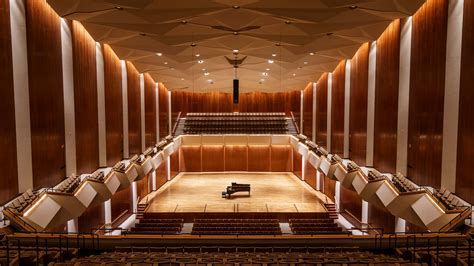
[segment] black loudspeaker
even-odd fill
[[[233,82],[233,103],[235,104],[239,103],[239,81],[238,79],[234,79]]]

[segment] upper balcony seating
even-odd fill
[[[130,159],[130,163],[134,166],[136,170],[138,175],[136,179],[133,181],[137,181],[143,179],[149,173],[153,170],[153,165],[151,161],[151,157],[148,157],[142,154],[138,154],[134,156]]]
[[[393,175],[392,182],[395,186],[401,193],[405,192],[409,192],[416,191],[418,188],[407,178],[400,174],[395,174],[397,175]]]
[[[15,198],[4,206],[16,214],[19,214],[23,212],[23,210],[37,198],[40,192],[38,191],[33,191],[30,189]]]
[[[284,113],[188,113],[184,125],[184,133],[187,134],[286,134],[288,131],[288,126]]]
[[[73,193],[78,186],[80,185],[81,181],[81,180],[80,176],[74,175],[72,175],[70,176],[61,182],[52,189],[52,192],[69,193]]]
[[[444,187],[441,188],[437,190],[434,190],[433,195],[434,196],[449,210],[454,210],[459,209],[465,207],[464,203],[453,193],[452,193],[447,189]]]

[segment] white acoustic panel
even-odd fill
[[[444,212],[437,206],[435,204],[432,200],[429,199],[427,195],[423,195],[425,196],[421,197],[411,205],[412,208],[425,225],[427,225],[435,220],[444,214]]]
[[[96,190],[89,184],[84,182],[82,186],[75,195],[76,198],[85,206],[89,206],[97,194]]]
[[[43,196],[45,197],[41,199],[26,213],[25,217],[32,221],[43,228],[46,228],[56,214],[60,211],[61,207],[57,202],[47,196]]]
[[[376,194],[381,201],[384,205],[384,206],[388,206],[398,195],[388,184],[384,182],[379,188],[376,192]]]

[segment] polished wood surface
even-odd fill
[[[292,152],[293,148],[289,146],[285,145],[272,145],[271,148],[271,171],[274,172],[291,172],[292,170],[292,159],[291,161]]]
[[[180,166],[179,165],[180,161],[179,152],[173,152],[175,153],[171,154],[169,158],[170,162],[170,179],[172,179],[178,175],[180,170]]]
[[[317,170],[308,162],[305,163],[305,168],[304,181],[314,189],[316,189],[317,188],[316,183],[316,176]]]
[[[138,154],[142,152],[141,147],[141,112],[140,89],[140,79],[139,74],[133,64],[127,61],[126,63],[127,77],[127,84],[128,88],[127,91],[128,113],[128,128],[129,150],[129,154],[131,158],[134,154]]]
[[[168,92],[166,88],[160,82],[159,87],[159,134],[160,140],[168,135],[169,135],[169,127],[168,123],[169,119],[168,114]]]
[[[289,103],[289,106],[285,109],[288,110],[294,114],[295,122],[297,124],[298,128],[300,127],[300,123],[301,117],[300,119],[301,107],[301,91],[297,90],[298,91],[294,91],[288,92],[288,99],[287,103]],[[302,130],[301,127],[300,130]]]
[[[428,0],[413,17],[411,66],[410,79],[409,112],[408,147],[408,176],[418,184],[439,187],[441,183],[442,148],[443,134],[444,96],[446,55],[447,20],[448,0]]]
[[[100,203],[95,205],[94,205],[87,208],[83,214],[79,217],[78,218],[78,228],[79,232],[84,232],[84,233],[88,232],[95,231],[105,223],[104,210],[104,204]]]
[[[340,206],[340,210],[341,212],[346,211],[350,213],[354,216],[360,221],[361,221],[362,209],[362,201],[360,197],[357,193],[357,192],[350,190],[342,186],[341,185]]]
[[[180,153],[179,157],[180,161],[179,166],[180,164],[180,172],[198,172],[202,171],[201,156],[201,146],[182,146],[179,151]]]
[[[244,173],[211,173],[207,174],[188,174],[180,175],[174,180],[160,190],[149,196],[152,200],[147,212],[227,212],[325,212],[320,200],[325,197],[320,193],[306,186],[292,174]],[[247,193],[237,194],[233,195],[230,200],[221,197],[221,193],[232,182],[251,184],[251,197],[241,196]]]
[[[245,145],[226,145],[225,148],[225,167],[226,171],[247,171],[248,169],[248,147]]]
[[[270,146],[266,145],[249,145],[248,148],[248,171],[255,172],[269,172],[271,169],[271,150]]]
[[[331,107],[331,153],[336,154],[343,156],[344,152],[344,121],[345,99],[345,60],[341,61],[333,72],[332,81],[332,87],[331,94],[332,92],[331,102],[332,100]]]
[[[327,147],[327,112],[328,106],[327,101],[328,93],[327,88],[328,74],[324,73],[318,81],[317,83],[316,102],[316,144],[321,145],[319,146]]]
[[[116,219],[125,211],[132,211],[132,198],[131,185],[123,190],[119,191],[114,194],[111,199],[111,205],[112,221]]]
[[[0,124],[0,162],[1,160],[0,170],[3,176],[0,180],[0,203],[5,201],[18,193],[18,179],[17,164],[16,141],[15,118],[14,93],[13,80],[13,72],[11,46],[10,27],[9,4],[9,0],[0,0],[0,51],[2,51],[0,54],[0,79],[2,82],[0,93],[0,112],[2,115],[2,121]]]
[[[298,177],[298,178],[303,179],[302,166],[302,155],[301,155],[294,149],[292,149],[293,153],[292,155],[293,157],[293,174]]]
[[[373,166],[383,172],[396,172],[397,144],[398,108],[399,78],[400,30],[400,20],[394,20],[377,41],[376,60],[375,106],[374,131],[374,153]]]
[[[395,229],[395,217],[388,212],[387,210],[371,204],[369,204],[368,209],[368,223],[374,228],[384,228],[384,232],[393,232]]]
[[[120,61],[109,45],[105,44],[103,45],[104,67],[104,83],[105,105],[106,133],[106,149],[107,165],[113,165],[123,158],[123,130],[122,83],[121,81],[122,77]]]
[[[151,186],[149,186],[149,180],[151,176],[151,174],[149,174],[142,179],[136,182],[137,184],[137,194],[140,199],[143,199],[150,191],[151,193]]]
[[[74,90],[75,125],[76,133],[76,161],[77,173],[90,173],[96,170],[99,166],[98,120],[97,78],[96,61],[96,44],[94,40],[79,22],[73,21],[72,25],[73,47]]]
[[[44,0],[31,0],[26,2],[26,28],[28,39],[27,49],[28,59],[29,98],[30,108],[31,141],[33,176],[33,185],[35,189],[46,186],[51,186],[62,180],[65,175],[65,150],[64,107],[63,92],[60,18]]]
[[[336,181],[333,180],[328,178],[322,173],[321,172],[320,177],[322,180],[323,185],[322,192],[332,200],[334,201],[335,197],[335,189]]]
[[[368,86],[368,61],[369,43],[364,43],[351,60],[350,99],[349,126],[349,157],[355,162],[360,165],[366,165],[367,130]]]
[[[156,114],[157,116],[156,109],[156,95],[155,82],[149,74],[145,74],[144,76],[145,88],[144,86],[145,106],[145,147],[155,146],[156,142]]]
[[[464,12],[462,54],[461,71],[460,94],[459,117],[457,154],[456,185],[456,192],[460,197],[474,204],[474,193],[472,193],[474,186],[474,182],[472,175],[471,166],[474,165],[474,139],[474,122],[472,118],[472,104],[474,101],[474,90],[471,88],[474,83],[474,61],[471,59],[474,58],[474,35],[471,33],[474,32],[474,1],[464,1]]]
[[[313,131],[312,133],[313,123],[313,88],[312,84],[311,84],[304,89],[303,101],[303,134],[308,137],[308,139],[312,140]]]
[[[202,148],[201,160],[202,162],[202,171],[205,172],[218,172],[224,171],[225,167],[225,163],[224,146],[222,145],[203,145]]]
[[[168,180],[167,179],[167,172],[166,167],[167,163],[165,162],[161,163],[156,171],[156,188],[158,189],[164,185]]]

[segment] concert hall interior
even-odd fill
[[[474,120],[470,117],[474,100],[474,0],[129,0],[0,0],[0,249],[0,265],[347,265],[474,265],[473,226],[474,181],[471,168],[474,164]]]

